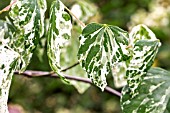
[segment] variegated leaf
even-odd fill
[[[142,76],[144,76],[148,70],[149,70],[153,63],[156,55],[161,44],[159,40],[156,38],[154,34],[147,26],[143,25],[139,25],[135,27],[134,27],[131,32],[130,34],[132,50],[132,55],[131,53],[132,58],[130,60],[130,64],[129,62],[126,74],[128,82],[128,84],[132,91],[132,93],[135,93],[135,89],[139,86],[141,81],[142,81]]]
[[[6,46],[4,46],[0,45],[0,112],[2,113],[6,113],[7,111],[7,105],[9,90],[12,78],[13,73],[16,67],[17,61],[19,57],[19,55],[14,51],[10,49]]]
[[[44,15],[46,8],[46,1],[44,0],[17,0],[17,2],[16,3],[12,5],[11,10],[9,13],[10,17],[11,18],[7,20],[8,37],[7,39],[9,40],[7,44],[17,52],[20,54],[19,66],[18,70],[22,71],[21,72],[25,70],[29,63],[32,56],[32,54],[39,40],[40,36],[42,36],[44,31]]]
[[[0,113],[6,113],[8,112],[7,105],[9,90],[12,78],[13,73],[16,68],[18,57],[19,59],[19,54],[16,52],[3,42],[3,38],[4,39],[6,30],[4,26],[4,21],[1,21],[0,19]]]
[[[68,43],[69,38],[70,40],[71,34],[71,27],[72,29],[71,19],[70,15],[66,12],[64,11],[64,7],[65,7],[63,3],[59,0],[55,0],[52,4],[50,12],[50,22],[48,32],[48,39],[47,44],[48,50],[47,52],[49,60],[50,65],[53,70],[54,71],[58,74],[59,74],[61,78],[65,81],[69,83],[69,81],[64,78],[61,73],[60,56],[61,52],[61,48],[64,48]]]
[[[79,45],[79,42],[77,38],[71,38],[70,40],[71,34],[72,25],[71,23],[71,19],[69,15],[69,14],[64,11],[64,6],[62,2],[57,0],[56,2],[55,0],[51,8],[50,22],[49,26],[48,37],[48,55],[50,64],[53,70],[61,77],[63,81],[72,85],[77,89],[79,93],[83,93],[89,86],[89,84],[82,83],[77,81],[65,79],[63,76],[64,75],[69,75],[85,77],[87,76],[85,71],[79,66],[81,65],[77,65],[67,70],[63,70],[65,69],[72,65],[77,63],[78,59],[77,58],[77,53]],[[76,33],[72,34],[75,36]]]
[[[141,83],[141,85],[137,86],[136,90],[136,94],[134,95],[132,94],[131,96],[131,89],[127,86],[123,89],[122,94],[121,101],[121,105],[123,112],[124,113],[169,113],[169,103],[168,105],[170,98],[170,72],[164,70],[160,68],[153,68],[148,71],[146,76],[144,76],[143,80]]]
[[[0,113],[6,113],[7,111],[7,105],[9,90],[12,78],[13,73],[16,67],[18,58],[19,58],[19,54],[14,51],[7,46],[3,45],[0,45]]]
[[[4,42],[3,41],[3,40],[5,36],[5,29],[4,24],[5,22],[0,20],[0,77],[1,75],[0,80],[0,87],[2,86],[2,82],[6,80],[9,74],[15,69],[15,65],[13,64],[15,64],[17,59],[19,58],[19,54],[16,52],[11,48]],[[3,78],[6,77],[5,79]]]
[[[129,53],[127,49],[126,48],[128,45],[128,33],[117,27],[116,26],[104,25],[93,23],[88,25],[83,29],[82,35],[80,38],[80,46],[78,54],[78,57],[82,67],[85,69],[88,74],[88,76],[92,81],[92,82],[103,90],[106,86],[107,85],[106,78],[113,66],[122,61],[124,61],[128,59],[129,58],[128,55]]]

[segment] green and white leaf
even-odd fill
[[[18,53],[17,53],[14,51],[10,49],[6,46],[2,45],[0,45],[0,112],[2,113],[6,113],[8,112],[7,105],[9,90],[13,74],[14,71],[16,67],[17,61],[19,57]]]
[[[122,61],[126,61],[129,57],[128,55],[129,53],[127,49],[126,48],[128,45],[128,33],[125,31],[115,26],[105,25],[93,23],[88,25],[83,29],[82,35],[80,38],[80,46],[78,54],[78,58],[80,62],[83,69],[85,69],[88,74],[88,76],[96,86],[100,87],[103,91],[107,84],[106,80],[106,77],[109,73],[112,68],[113,67],[118,63]]]
[[[19,57],[19,54],[14,51],[10,48],[8,46],[4,45],[1,44],[0,47],[0,59],[1,57],[0,62],[0,77],[1,75],[0,80],[0,89],[5,88],[5,86],[4,82],[9,79],[9,80],[12,79],[10,75],[12,74],[13,76],[13,73],[16,67],[17,61]]]
[[[19,54],[13,50],[7,45],[6,45],[4,41],[3,43],[4,36],[5,38],[5,33],[6,31],[4,25],[4,21],[1,21],[0,19],[0,113],[7,113],[8,111],[7,105],[9,90],[12,78],[13,72],[15,71],[17,63],[18,57],[19,59]]]
[[[8,75],[10,75],[13,71],[15,68],[14,62],[15,63],[17,62],[15,61],[19,58],[19,54],[16,52],[3,42],[5,40],[3,40],[5,36],[5,32],[4,21],[1,21],[0,19],[0,77],[1,75],[0,80],[0,88],[2,88],[3,81],[6,81],[8,77]]]
[[[123,112],[124,113],[169,113],[169,103],[168,105],[170,98],[170,72],[167,71],[160,68],[151,68],[147,73],[146,77],[145,75],[143,79],[143,80],[139,86],[137,86],[135,96],[133,93],[131,96],[131,89],[127,86],[124,88],[123,88],[121,100],[121,105]]]
[[[9,12],[10,18],[5,19],[7,22],[0,21],[0,73],[0,112],[3,113],[8,113],[7,105],[8,97],[9,90],[12,78],[13,72],[17,70],[22,71],[20,72],[24,71],[29,63],[32,56],[32,53],[35,48],[37,43],[38,43],[40,36],[43,35],[44,30],[43,21],[44,15],[46,8],[46,1],[34,0],[17,0],[15,4],[12,5],[10,13]]]
[[[14,51],[18,52],[20,55],[18,71],[19,69],[21,72],[25,70],[29,63],[32,56],[34,50],[39,41],[40,36],[42,36],[44,31],[44,16],[46,8],[46,1],[44,0],[17,0],[17,2],[16,3],[12,5],[11,10],[9,13],[10,17],[10,19],[7,19],[8,38],[6,39],[10,40],[8,43],[8,45],[14,49]]]
[[[159,40],[156,38],[154,34],[147,26],[143,25],[139,25],[135,27],[134,27],[131,32],[130,34],[131,42],[130,42],[132,47],[132,51],[131,55],[132,57],[129,62],[126,74],[128,82],[128,84],[132,91],[132,93],[135,93],[135,89],[139,86],[141,81],[142,81],[143,77],[150,68],[152,65],[154,61],[156,55],[161,44]]]
[[[60,75],[60,76],[64,81],[69,83],[69,81],[65,79],[62,75],[60,71],[61,71],[60,57],[61,53],[61,48],[64,48],[68,43],[71,36],[71,30],[72,28],[71,19],[70,15],[66,12],[64,10],[64,4],[59,0],[57,0],[52,3],[52,4],[50,12],[50,21],[48,33],[47,50],[47,52],[49,60],[50,65],[53,70],[54,71],[58,74]]]
[[[61,77],[63,81],[72,85],[81,93],[82,93],[91,85],[83,83],[71,80],[64,78],[64,75],[76,76],[87,77],[86,72],[82,69],[80,65],[77,65],[69,69],[64,71],[64,69],[68,68],[68,67],[73,65],[77,63],[78,59],[77,58],[77,53],[79,45],[79,42],[77,36],[78,35],[75,31],[73,34],[72,38],[70,40],[71,34],[72,25],[71,22],[71,18],[68,13],[64,11],[64,5],[61,1],[57,0],[58,1],[54,1],[51,7],[49,24],[48,37],[48,42],[47,40],[48,46],[48,52],[49,62],[52,69]]]

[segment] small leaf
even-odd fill
[[[109,73],[111,68],[113,67],[118,63],[126,60],[129,58],[128,55],[129,53],[127,49],[126,51],[126,48],[128,44],[128,33],[117,27],[116,26],[104,25],[94,23],[87,25],[83,30],[82,35],[80,38],[80,47],[78,53],[78,57],[82,67],[85,69],[88,74],[88,76],[96,86],[100,87],[103,91],[107,84],[106,80],[106,77]]]
[[[170,72],[167,71],[160,68],[153,68],[149,70],[146,76],[144,76],[143,80],[139,86],[137,86],[136,90],[136,94],[132,94],[131,96],[131,90],[127,85],[125,88],[124,87],[122,92],[121,103],[122,109],[124,113],[164,113],[166,110],[166,113],[169,113],[167,108],[169,104],[168,104],[170,97]]]
[[[57,0],[52,3],[52,4],[50,12],[50,22],[48,32],[47,50],[48,54],[47,52],[48,56],[50,65],[54,72],[55,71],[58,75],[59,73],[60,77],[66,82],[69,83],[69,81],[65,79],[62,75],[60,71],[61,71],[60,57],[61,53],[61,48],[64,48],[68,43],[69,38],[70,40],[71,34],[72,25],[71,22],[71,18],[68,13],[64,11],[64,4],[59,0]]]
[[[133,28],[131,33],[130,34],[132,50],[132,55],[131,53],[132,58],[131,58],[129,63],[128,66],[126,74],[128,82],[128,84],[134,94],[136,88],[137,88],[141,81],[142,81],[143,77],[150,68],[152,65],[154,61],[156,55],[161,44],[159,40],[156,38],[154,34],[147,26],[143,25],[139,25]]]

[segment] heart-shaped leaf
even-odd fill
[[[155,37],[154,33],[146,26],[144,25],[138,25],[133,28],[130,34],[131,42],[130,42],[132,47],[132,51],[131,55],[132,57],[129,62],[126,74],[128,82],[128,84],[134,94],[136,88],[139,86],[141,81],[142,81],[143,77],[150,68],[152,65],[154,61],[156,55],[161,44],[159,40]]]
[[[88,74],[88,76],[96,86],[100,87],[103,91],[107,84],[106,80],[106,77],[109,73],[113,66],[117,64],[119,62],[127,60],[129,58],[128,55],[129,53],[127,49],[126,48],[128,45],[128,33],[125,31],[115,26],[105,25],[93,23],[88,25],[83,29],[82,35],[80,38],[80,46],[78,54],[78,57],[82,67],[85,69]]]

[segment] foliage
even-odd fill
[[[131,14],[130,22],[128,22],[128,28],[130,29],[136,25],[142,23],[148,26],[153,30],[157,37],[159,37],[159,38],[163,44],[159,52],[161,53],[159,55],[158,53],[157,60],[160,62],[157,62],[157,66],[164,67],[166,69],[170,70],[170,63],[166,61],[170,58],[170,54],[169,50],[170,46],[169,47],[170,37],[169,39],[170,34],[169,29],[170,31],[170,19],[169,21],[170,15],[170,1],[168,0],[152,0],[149,4],[149,6],[147,10],[142,8],[139,8],[132,16]]]
[[[10,18],[7,18],[5,23],[1,24],[1,52],[2,59],[0,67],[2,68],[1,71],[1,77],[1,85],[0,89],[1,91],[0,100],[1,98],[0,112],[5,113],[7,112],[6,106],[7,102],[9,89],[12,77],[14,71],[18,70],[20,72],[24,72],[27,67],[29,63],[33,53],[33,51],[38,43],[39,39],[43,34],[44,30],[44,15],[46,8],[46,1],[33,0],[33,1],[26,0],[22,1],[23,0],[15,2],[12,6],[11,10],[9,13]],[[3,68],[7,68],[9,70],[7,70]],[[13,0],[10,2],[14,2]]]
[[[64,10],[64,4],[60,1],[54,1],[51,7],[49,25],[47,46],[48,48],[47,54],[48,54],[50,66],[51,66],[53,70],[61,76],[61,78],[67,82],[68,82],[62,75],[60,72],[61,68],[60,61],[61,49],[65,47],[68,42],[71,36],[71,30],[72,28],[71,19],[70,15],[66,12]]]
[[[128,56],[128,52],[126,49],[126,48],[128,45],[128,33],[115,26],[103,25],[102,25],[94,23],[88,25],[83,29],[82,34],[82,35],[80,38],[80,46],[78,54],[81,65],[86,71],[88,73],[88,77],[92,80],[92,82],[103,90],[107,86],[106,77],[109,73],[112,67],[113,67],[119,62],[127,60]]]
[[[97,86],[98,86],[103,92],[108,83],[107,79],[111,74],[113,77],[115,86],[124,87],[122,91],[121,103],[122,111],[125,113],[133,113],[137,112],[140,113],[147,112],[151,113],[160,112],[169,112],[169,88],[168,84],[169,80],[168,77],[170,73],[169,72],[159,68],[151,68],[159,48],[161,44],[152,31],[145,25],[141,24],[133,27],[130,33],[127,32],[116,26],[105,24],[91,23],[85,26],[80,27],[71,23],[71,16],[75,16],[70,11],[60,0],[53,1],[50,11],[49,20],[48,19],[45,26],[44,17],[47,6],[46,5],[46,0],[18,0],[12,6],[6,21],[0,21],[0,37],[1,35],[0,56],[4,57],[6,58],[0,60],[1,74],[2,78],[0,82],[0,89],[1,93],[0,98],[5,104],[0,104],[0,110],[5,113],[7,109],[2,110],[3,106],[7,103],[8,92],[13,72],[17,71],[21,72],[25,71],[31,60],[33,53],[40,41],[45,40],[40,43],[45,43],[41,46],[45,48],[47,42],[47,53],[49,63],[51,68],[65,83],[70,84],[77,88],[80,93],[83,93],[90,85],[80,83],[76,81],[66,79],[64,75],[75,75],[79,77],[87,77]],[[76,2],[80,4],[81,15],[78,17],[83,21],[87,21],[92,16],[93,16],[96,10],[90,10],[87,2]],[[73,35],[70,33],[74,31]],[[78,41],[78,35],[80,36]],[[38,51],[39,45],[38,47],[36,51]],[[44,48],[43,51],[46,51]]]
[[[136,95],[130,95],[130,90],[128,87],[124,87],[122,93],[121,105],[122,105],[123,112],[132,113],[161,113],[159,112],[169,113],[169,104],[168,106],[169,99],[169,95],[170,91],[169,84],[170,72],[164,70],[160,68],[152,68],[154,69],[150,69],[145,77],[144,77],[142,82],[141,85],[137,86]]]

